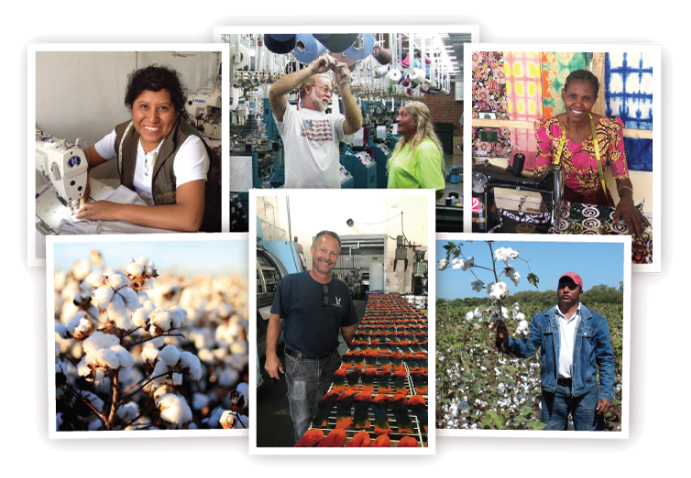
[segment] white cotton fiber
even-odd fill
[[[193,354],[189,352],[182,352],[180,355],[181,368],[189,375],[190,379],[198,381],[201,377],[202,373],[201,364],[199,358]]]
[[[195,410],[200,410],[208,406],[210,399],[206,394],[198,393],[194,393],[192,401],[192,408]]]
[[[158,352],[158,356],[159,360],[163,361],[169,368],[176,366],[180,358],[180,353],[178,349],[173,345],[168,345]]]
[[[102,309],[106,309],[112,298],[114,294],[113,289],[107,285],[103,285],[94,291],[93,297],[97,305]]]
[[[117,291],[119,289],[123,287],[128,287],[131,285],[131,281],[126,277],[120,274],[112,274],[107,278],[107,282],[113,289]]]
[[[192,420],[192,412],[189,406],[183,398],[176,395],[168,394],[160,398],[157,403],[158,407],[161,412],[161,418],[165,421],[172,424],[177,428],[181,427],[184,423]]]
[[[127,311],[124,300],[119,294],[115,294],[107,307],[107,314],[109,319],[115,323],[116,327],[122,330],[132,330],[132,321]]]

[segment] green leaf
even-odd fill
[[[487,415],[491,417],[492,419],[497,420],[499,417],[499,415],[495,412],[491,410],[489,410],[488,412],[487,410]]]
[[[528,423],[534,430],[541,430],[545,428],[546,426],[546,424],[542,422],[539,421],[529,420]]]
[[[515,418],[516,421],[522,423],[527,422],[529,421],[525,418],[521,416],[519,416]]]
[[[492,417],[490,416],[486,416],[483,418],[481,423],[483,428],[489,428],[490,426],[493,422],[494,421]]]
[[[534,286],[537,288],[540,288],[538,287],[539,281],[539,277],[537,276],[533,273],[529,273],[527,277],[528,282],[529,282]]]
[[[527,406],[523,406],[519,411],[520,414],[521,412],[521,415],[529,415],[533,410],[531,407]]]

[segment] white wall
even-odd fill
[[[127,75],[137,69],[154,64],[171,67],[180,73],[184,84],[192,92],[201,87],[211,86],[218,72],[216,52],[191,52],[194,56],[173,56],[173,52],[38,52],[36,56],[36,125],[47,133],[72,140],[78,137],[86,140],[90,146],[110,132],[114,126],[130,118],[130,113],[123,103],[127,82]]]
[[[429,246],[427,224],[429,208],[426,198],[416,197],[385,197],[380,195],[374,196],[364,191],[355,197],[350,193],[344,202],[333,201],[331,196],[321,199],[317,195],[305,196],[290,196],[290,214],[293,237],[297,236],[299,242],[306,252],[308,268],[311,268],[311,257],[308,252],[314,235],[322,230],[331,230],[340,235],[357,235],[386,234],[388,238],[386,264],[386,278],[385,291],[390,292],[412,292],[412,273],[411,269],[414,257],[412,250],[408,249],[408,270],[404,272],[402,260],[396,267],[396,272],[393,271],[397,236],[402,234],[400,213],[403,212],[403,231],[407,239],[418,245]],[[283,229],[288,233],[288,219],[286,199],[282,197],[265,197],[257,199],[257,215]],[[356,223],[350,228],[345,222],[350,218]],[[390,222],[385,220],[395,216]]]

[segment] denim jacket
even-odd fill
[[[600,375],[600,389],[598,398],[607,400],[612,403],[614,399],[614,381],[615,375],[614,356],[610,341],[609,329],[606,320],[598,314],[581,305],[581,319],[577,327],[574,348],[572,386],[572,396],[580,396],[597,387],[597,364]],[[544,391],[555,392],[558,375],[558,360],[560,353],[560,336],[558,319],[554,308],[536,314],[531,321],[529,330],[530,334],[527,339],[508,339],[508,348],[518,357],[526,358],[540,350],[541,368],[541,386]]]

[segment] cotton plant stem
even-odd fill
[[[158,376],[149,377],[148,380],[145,378],[136,384],[133,385],[123,392],[121,396],[121,400],[124,400],[125,396],[131,389],[135,387],[139,384],[141,384],[141,387],[130,394],[130,396],[133,395],[157,378],[163,377],[169,374],[171,372],[169,371],[162,374],[156,375]],[[142,384],[145,379],[147,381]]]
[[[90,402],[69,386],[69,388],[63,385],[59,386],[68,393],[72,393],[75,397],[79,399],[88,406],[95,415],[105,424],[105,416],[94,407]]]
[[[496,271],[496,261],[494,258],[494,254],[492,246],[492,241],[487,241],[488,247],[489,245],[494,270],[493,270],[495,278],[495,281],[498,282],[498,277]]]
[[[118,369],[110,371],[111,389],[112,396],[111,401],[111,406],[109,415],[107,423],[105,424],[107,429],[111,431],[118,404],[119,388],[118,384],[119,380],[118,375]]]

